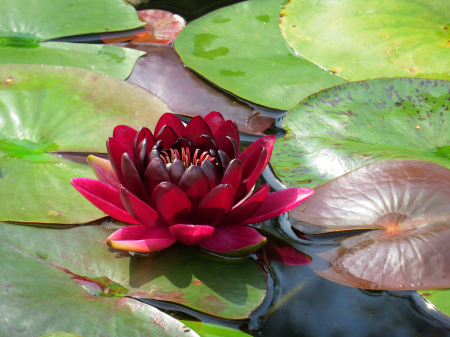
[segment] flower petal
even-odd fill
[[[214,138],[218,147],[218,149],[222,150],[224,145],[224,140],[225,140],[227,136],[231,138],[235,141],[238,150],[239,152],[240,146],[240,139],[238,130],[237,126],[235,122],[230,120],[227,120],[220,126],[216,133]]]
[[[120,183],[117,178],[111,165],[110,161],[93,155],[88,155],[88,162],[91,167],[96,175],[97,179],[113,188],[117,190],[119,189]]]
[[[264,169],[267,164],[267,152],[265,148],[261,146],[261,152],[259,157],[256,163],[249,164],[247,160],[247,167],[243,167],[243,171],[251,167],[252,169],[251,173],[244,179],[242,176],[242,183],[239,188],[238,192],[236,194],[236,200],[239,200],[245,196],[252,189],[256,182],[259,178]]]
[[[230,184],[233,189],[235,194],[238,190],[238,189],[241,184],[242,167],[242,163],[239,159],[235,159],[230,162],[225,172],[221,183],[224,184]]]
[[[178,138],[180,138],[184,132],[185,127],[181,121],[175,114],[171,113],[166,113],[162,115],[158,121],[157,126],[156,124],[154,135],[158,135],[160,131],[163,127],[165,125],[170,125],[175,133],[177,134]]]
[[[202,151],[208,151],[212,149],[217,151],[218,150],[214,140],[210,137],[207,135],[202,135],[197,138],[194,146]]]
[[[100,181],[87,178],[74,178],[71,182],[75,189],[94,205],[102,211],[114,218],[127,223],[138,224],[138,223],[125,209],[122,203],[119,195],[119,191]]]
[[[177,141],[179,137],[170,125],[164,125],[163,127],[157,135],[156,138],[157,141],[162,140],[163,146],[164,149],[168,149]]]
[[[201,135],[207,135],[212,138],[214,138],[213,134],[207,123],[206,123],[202,117],[198,116],[195,117],[190,120],[185,129],[183,134],[183,138],[185,138],[190,142],[193,144]]]
[[[230,256],[246,255],[259,248],[265,244],[266,238],[262,236],[253,228],[242,226],[230,226],[228,227],[216,227],[214,232],[211,237],[199,244],[203,248],[221,255]]]
[[[261,152],[261,147],[265,148],[267,152],[267,155],[264,167],[266,166],[270,159],[275,141],[275,136],[269,135],[259,139],[253,143],[245,150],[240,154],[238,158],[243,162],[243,173],[242,178],[243,180],[247,179],[252,172],[255,165],[260,156]]]
[[[240,205],[234,207],[228,215],[222,221],[219,226],[236,225],[242,223],[251,217],[261,206],[270,190],[270,187],[267,183],[262,186]]]
[[[292,209],[297,206],[302,202],[314,194],[314,190],[309,188],[291,188],[287,189],[268,194],[265,200],[259,209],[248,219],[240,224],[243,225],[255,223],[270,219],[280,215]]]
[[[217,173],[215,166],[211,161],[207,160],[201,164],[201,168],[208,179],[210,190],[214,189],[219,183]]]
[[[136,130],[128,126],[124,125],[119,125],[114,128],[113,133],[113,138],[120,142],[125,148],[126,150],[131,156],[134,160],[134,154],[133,147],[135,138],[137,134]]]
[[[146,202],[150,202],[149,197],[137,171],[134,163],[128,153],[124,153],[122,156],[121,165],[122,170],[126,183],[124,186],[140,199]]]
[[[211,111],[211,112],[207,114],[204,118],[205,122],[207,123],[211,130],[214,136],[214,138],[216,137],[216,133],[219,128],[225,121],[225,120],[221,113],[216,111]]]
[[[144,202],[125,188],[122,185],[119,190],[121,200],[126,209],[131,216],[142,225],[151,226],[156,224],[161,221],[157,212]]]
[[[153,158],[150,162],[145,170],[144,175],[144,183],[148,194],[151,195],[158,184],[165,181],[170,181],[170,177],[168,172],[166,166],[161,158]]]
[[[115,138],[108,138],[106,145],[109,158],[112,168],[116,176],[121,184],[126,186],[126,181],[122,172],[121,163],[123,153],[128,153],[124,145]]]
[[[231,208],[233,204],[234,198],[234,192],[233,188],[229,185],[221,184],[209,192],[201,201],[198,207],[192,215],[192,223],[199,224],[206,224],[212,226],[214,226],[220,222],[224,216],[228,213]]]
[[[184,244],[189,245],[196,245],[204,241],[210,237],[214,231],[214,228],[210,226],[204,225],[179,224],[169,227],[171,234],[175,236],[177,240]]]
[[[177,159],[176,158],[170,167],[169,172],[171,182],[177,186],[178,186],[181,179],[181,178],[186,170],[185,166],[181,160]]]
[[[112,234],[107,238],[106,242],[111,248],[119,249],[141,253],[147,253],[161,250],[168,247],[176,242],[176,238],[171,234],[167,226],[162,224],[158,224],[150,227],[141,225],[123,227]]]
[[[169,182],[161,182],[154,190],[152,194],[152,208],[156,210],[163,218],[170,225],[185,223],[191,206],[190,200],[180,188]]]
[[[134,155],[136,158],[137,154],[136,151],[138,148],[139,144],[145,139],[147,140],[147,145],[146,154],[148,155],[151,150],[155,144],[156,142],[154,136],[151,131],[147,128],[146,127],[142,127],[136,135],[134,142],[134,146],[133,147],[135,151]]]
[[[180,180],[178,187],[184,192],[191,202],[191,210],[195,210],[199,204],[203,197],[207,195],[210,190],[208,180],[201,167],[197,165],[193,165],[186,170]]]
[[[228,155],[230,159],[233,159],[238,158],[239,150],[235,141],[230,137],[228,136],[224,138],[223,144],[223,148],[222,150]]]

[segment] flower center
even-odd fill
[[[170,163],[173,163],[175,159],[181,160],[186,168],[187,168],[193,165],[197,165],[200,166],[204,161],[209,160],[216,165],[218,165],[217,161],[212,154],[208,151],[203,151],[196,149],[192,155],[190,149],[187,147],[181,147],[181,154],[177,149],[173,149],[165,150],[160,151],[160,157],[166,165]]]

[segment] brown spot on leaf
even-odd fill
[[[10,77],[8,77],[4,79],[3,82],[5,85],[9,85],[13,84],[17,82],[14,78]]]
[[[213,295],[209,295],[197,301],[196,304],[201,308],[208,312],[215,314],[219,313],[227,308],[227,304],[223,301]]]
[[[194,280],[193,283],[195,285],[199,285],[203,283],[202,281],[198,280]]]
[[[166,292],[160,289],[159,290],[152,292],[151,295],[152,298],[157,300],[170,301],[181,303],[185,303],[189,301],[181,298],[184,294],[184,292],[180,290],[174,290]]]
[[[420,295],[424,296],[432,296],[432,293],[428,292],[425,292]]]

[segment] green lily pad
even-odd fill
[[[60,332],[57,332],[43,336],[40,337],[83,337],[81,336],[69,333],[62,331],[58,331]]]
[[[281,13],[280,26],[283,34],[291,47],[301,56],[334,72],[351,81],[373,79],[383,77],[417,77],[421,78],[450,79],[450,61],[448,57],[450,45],[450,5],[449,1],[407,0],[395,0],[391,1],[369,0],[361,4],[361,0],[345,0],[341,1],[325,0],[318,6],[315,0],[292,0],[287,3]]]
[[[306,98],[287,114],[282,125],[288,131],[286,137],[276,141],[271,160],[275,172],[287,186],[306,186],[313,187],[344,174],[365,164],[376,161],[395,159],[417,159],[430,161],[450,168],[450,134],[447,126],[450,122],[450,82],[439,80],[407,79],[380,79],[350,83],[323,90]]]
[[[438,309],[444,313],[450,316],[450,289],[435,289],[433,290],[426,290],[418,291],[418,293],[424,297],[424,298],[430,302]]]
[[[127,78],[131,72],[136,61],[144,53],[110,46],[54,42],[40,43],[45,40],[74,35],[131,29],[145,25],[139,19],[137,13],[133,7],[122,0],[104,0],[94,1],[74,0],[69,2],[54,0],[35,1],[31,0],[23,0],[21,1],[7,1],[2,4],[2,10],[0,14],[0,64],[38,64],[61,65],[78,67],[103,73],[123,79]]]
[[[38,229],[30,227],[21,227],[2,223],[0,238],[0,254],[2,262],[2,269],[0,294],[4,300],[0,306],[0,311],[3,321],[0,330],[1,336],[37,336],[63,330],[82,336],[108,336],[113,337],[154,335],[155,336],[199,336],[194,332],[186,329],[184,324],[153,307],[131,298],[120,296],[113,297],[106,294],[95,295],[90,289],[95,283],[76,278],[61,271],[52,262],[52,258],[44,256],[55,246],[60,245],[60,241],[46,241],[45,233],[53,232],[65,237],[67,230]],[[35,242],[28,246],[37,245],[42,252],[38,253],[28,251],[26,245],[16,240],[18,235],[34,235]],[[66,242],[65,250],[67,254],[73,253],[70,242]],[[99,264],[104,261],[97,258]],[[85,240],[82,235],[78,239]]]
[[[183,320],[182,322],[186,325],[191,328],[202,337],[221,337],[225,336],[230,337],[247,337],[252,336],[238,330],[227,327],[214,324],[201,322],[191,321],[187,321]]]
[[[315,188],[315,195],[290,212],[292,226],[305,233],[317,234],[340,231],[351,231],[365,229],[373,229],[362,233],[349,232],[349,236],[336,240],[337,247],[329,246],[328,251],[322,251],[314,256],[311,266],[316,273],[332,281],[352,287],[377,290],[409,290],[450,288],[450,267],[448,263],[450,256],[450,169],[430,162],[418,160],[391,160],[368,164],[342,176],[325,183]]]
[[[266,290],[266,282],[265,275],[258,265],[249,258],[240,260],[210,259],[188,247],[175,247],[165,250],[154,256],[131,256],[127,252],[110,249],[104,242],[111,233],[109,229],[98,226],[82,226],[61,230],[4,224],[0,225],[0,238],[9,244],[36,256],[59,269],[58,273],[70,275],[74,281],[85,281],[91,289],[103,295],[153,299],[172,302],[212,315],[229,319],[244,319],[257,308],[264,298]]]
[[[286,110],[291,108],[306,96],[323,88],[346,82],[345,80],[324,70],[312,63],[296,56],[285,43],[278,26],[279,12],[286,0],[276,1],[247,1],[223,8],[208,14],[188,24],[180,33],[175,42],[175,47],[184,63],[214,83],[240,97],[265,106]]]
[[[5,221],[56,223],[83,223],[106,216],[86,200],[70,185],[70,180],[75,177],[96,177],[88,165],[68,160],[51,153],[52,151],[67,152],[84,152],[97,153],[106,152],[105,140],[112,135],[113,127],[121,123],[137,128],[147,126],[153,128],[161,115],[170,110],[167,105],[155,96],[141,88],[105,75],[75,68],[51,66],[21,65],[0,65],[0,192],[2,199],[0,206],[0,220]]]

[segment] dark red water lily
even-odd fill
[[[199,245],[204,249],[224,255],[246,254],[264,245],[266,238],[253,228],[244,226],[275,217],[295,207],[315,192],[310,188],[292,188],[269,194],[269,185],[265,184],[252,193],[254,185],[267,164],[271,155],[275,137],[271,135],[259,139],[241,153],[239,134],[235,123],[229,120],[225,121],[220,113],[213,111],[203,118],[196,116],[186,126],[174,115],[168,112],[160,118],[153,133],[147,128],[142,128],[139,132],[127,126],[119,125],[113,130],[113,137],[106,140],[110,161],[89,155],[89,162],[99,180],[76,178],[72,180],[72,185],[95,206],[116,219],[138,225],[124,227],[113,233],[107,240],[108,245],[114,248],[137,252],[149,252],[161,250],[178,241],[187,245]]]

